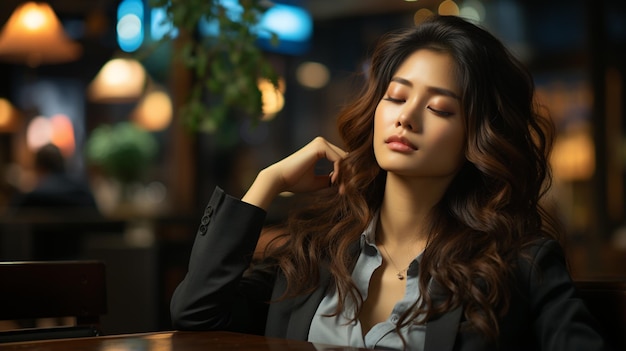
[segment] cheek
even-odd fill
[[[376,139],[376,137],[382,130],[384,126],[384,117],[383,108],[381,108],[379,104],[375,111],[374,116],[374,124],[373,122],[374,130],[374,136]]]
[[[383,138],[385,126],[384,119],[381,112],[382,109],[378,106],[374,114],[373,129],[373,145],[372,145],[375,157],[378,158],[378,155],[380,147],[380,139]]]
[[[374,118],[374,125],[383,128],[390,125],[395,123],[398,114],[397,107],[389,104],[383,104],[379,103],[375,111]]]
[[[465,149],[465,135],[464,131],[460,128],[446,128],[441,130],[437,137],[437,141],[432,144],[436,145],[441,150],[446,150],[446,154],[452,157],[456,156],[460,159],[464,159]]]

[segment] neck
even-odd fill
[[[406,179],[390,173],[385,186],[385,193],[381,207],[378,228],[378,240],[385,244],[390,249],[407,245],[413,242],[422,249],[428,238],[430,225],[428,217],[432,209],[441,199],[450,181],[449,179],[433,178]]]

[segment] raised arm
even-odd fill
[[[321,137],[317,137],[298,151],[284,159],[266,168],[259,173],[252,185],[241,200],[266,210],[274,199],[279,193],[286,191],[297,193],[315,191],[329,186],[329,176],[331,183],[335,181],[338,175],[338,163],[346,154],[343,150]],[[334,172],[330,175],[319,175],[314,172],[316,163],[322,159],[326,159],[333,163]]]
[[[177,329],[198,330],[218,329],[250,332],[254,330],[258,331],[265,320],[262,306],[270,299],[274,276],[270,270],[255,270],[243,276],[248,269],[265,220],[266,212],[274,198],[282,191],[307,192],[318,190],[329,186],[329,176],[315,174],[315,164],[325,158],[334,164],[334,174],[330,177],[330,181],[335,181],[339,162],[345,154],[341,149],[322,138],[318,137],[293,154],[261,171],[241,201],[226,194],[217,187],[205,210],[193,246],[186,276],[176,289],[171,300],[170,309],[173,327]]]

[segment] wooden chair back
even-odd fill
[[[579,281],[575,282],[582,298],[591,312],[606,332],[608,340],[618,350],[626,350],[626,281],[610,281]]]
[[[40,328],[5,331],[0,333],[0,342],[31,340],[78,336],[99,335],[100,317],[107,312],[106,280],[104,263],[97,261],[20,261],[18,262],[0,262],[0,281],[2,285],[0,292],[0,320],[18,320],[48,318],[75,317],[75,326],[55,328]]]

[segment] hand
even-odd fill
[[[321,137],[317,137],[296,152],[282,160],[262,170],[242,200],[262,208],[267,209],[272,200],[281,192],[288,191],[297,193],[315,191],[329,186],[329,182],[335,182],[338,176],[339,162],[346,155],[345,151]],[[320,159],[325,159],[333,163],[333,172],[329,175],[315,175],[315,165]]]
[[[346,154],[343,150],[321,137],[317,137],[308,144],[296,152],[284,159],[268,167],[264,171],[272,177],[276,183],[276,187],[279,192],[288,191],[297,193],[315,191],[329,186],[329,176],[332,181],[336,180],[338,172],[338,163]],[[318,175],[314,173],[316,163],[322,159],[326,159],[333,163],[333,171],[331,175]]]

